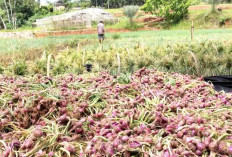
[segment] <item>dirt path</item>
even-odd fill
[[[82,29],[84,30],[79,30],[63,31],[59,31],[43,32],[35,32],[34,34],[35,38],[40,38],[50,36],[58,36],[75,35],[92,34],[97,34],[97,33],[96,29]],[[118,33],[131,32],[130,30],[124,29],[106,29],[106,33]],[[159,30],[156,28],[142,28],[136,31],[151,30]]]

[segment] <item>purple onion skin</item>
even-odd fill
[[[123,142],[127,142],[129,139],[129,137],[127,136],[123,136],[122,139]]]
[[[18,140],[13,140],[11,144],[11,146],[13,149],[17,149],[18,150],[19,149],[21,144],[20,143]]]
[[[124,157],[131,157],[131,156],[130,152],[126,151],[124,154]]]
[[[64,147],[68,152],[69,150],[70,154],[75,154],[76,153],[76,149],[75,146],[74,146],[71,144],[67,143],[67,145],[66,143]]]
[[[149,157],[151,156],[147,153],[143,153],[143,157]]]
[[[146,69],[140,71],[138,77],[132,77],[132,81],[130,85],[124,85],[116,84],[117,88],[115,93],[115,86],[103,77],[109,78],[105,75],[102,77],[96,78],[90,82],[85,82],[91,86],[89,90],[97,88],[107,88],[101,99],[110,99],[115,100],[108,103],[108,106],[93,113],[88,112],[89,107],[88,102],[92,92],[85,93],[69,87],[69,80],[64,81],[60,84],[62,96],[65,100],[51,100],[41,96],[32,109],[26,108],[22,104],[20,99],[17,105],[9,101],[9,106],[18,110],[15,116],[8,111],[0,121],[0,129],[5,125],[17,119],[21,112],[26,114],[25,118],[22,123],[18,122],[22,127],[28,118],[33,121],[32,125],[37,124],[42,126],[35,128],[28,139],[20,138],[20,141],[11,141],[15,138],[19,138],[14,136],[10,137],[11,134],[0,132],[0,139],[6,140],[6,147],[10,147],[10,149],[0,147],[4,152],[3,156],[12,157],[17,154],[13,153],[18,150],[20,157],[33,149],[34,145],[38,142],[39,138],[47,135],[40,129],[48,123],[30,117],[38,117],[36,110],[36,106],[42,116],[47,113],[47,110],[55,108],[59,110],[53,112],[61,118],[55,119],[58,125],[65,124],[70,120],[70,127],[67,127],[68,131],[68,135],[61,135],[58,137],[57,144],[64,144],[63,147],[72,154],[76,155],[76,148],[70,142],[78,142],[82,140],[88,144],[84,152],[80,152],[80,156],[100,157],[105,155],[112,156],[119,152],[122,156],[129,157],[133,156],[130,148],[135,148],[140,152],[139,156],[145,153],[147,157],[151,154],[157,157],[171,157],[184,156],[189,157],[207,155],[217,155],[223,157],[227,157],[232,156],[232,146],[229,146],[232,136],[224,140],[220,138],[216,140],[211,137],[217,137],[229,132],[231,125],[225,125],[220,128],[220,125],[214,124],[215,130],[206,124],[212,122],[209,118],[203,118],[197,114],[190,114],[186,115],[182,113],[177,114],[177,110],[187,109],[192,110],[202,108],[201,110],[210,115],[214,111],[206,109],[212,106],[218,109],[223,106],[232,104],[232,95],[229,99],[225,94],[211,92],[207,85],[203,83],[195,88],[188,88],[184,89],[185,84],[191,84],[191,78],[186,76],[173,75],[177,78],[176,87],[166,84],[162,76],[148,75]],[[142,124],[136,127],[130,123],[131,119],[138,119],[142,112],[137,107],[141,105],[146,105],[146,98],[151,99],[154,95],[161,98],[169,96],[170,100],[151,109],[152,115],[154,115],[148,125]],[[159,133],[161,129],[166,129],[162,136],[164,138],[172,136],[179,138],[180,142],[171,141],[169,149],[167,149],[167,142],[159,145],[151,138]],[[224,116],[219,120],[224,121],[230,120],[232,115],[229,111],[225,111]],[[129,97],[127,89],[136,90],[135,95],[131,93],[135,98]],[[76,113],[72,114],[70,110],[66,110],[67,104],[71,105]],[[150,148],[141,151],[143,145],[150,144]],[[112,106],[112,115],[108,115],[108,109]],[[54,156],[54,152],[47,152],[48,157]],[[42,150],[36,154],[41,155],[46,152]],[[173,106],[168,107],[171,101],[175,101]],[[215,136],[210,137],[211,131],[215,132]],[[20,94],[20,88],[17,93],[19,93],[19,97],[25,97]],[[167,113],[174,114],[173,117],[166,114]],[[86,121],[89,129],[85,129]],[[87,102],[80,103],[83,99]],[[182,141],[185,146],[180,146]],[[200,99],[192,102],[195,98]],[[72,78],[74,83],[76,78]],[[147,86],[152,84],[156,86]],[[212,103],[215,99],[216,103]],[[121,101],[122,105],[118,105]],[[95,138],[100,136],[103,138]],[[0,93],[3,92],[0,88]],[[79,137],[74,139],[75,136]],[[97,86],[93,86],[97,83]]]
[[[85,152],[85,153],[89,154],[91,151],[91,146],[90,145],[86,147]]]
[[[195,144],[191,143],[189,143],[187,144],[190,150],[195,151],[196,151],[196,147]]]
[[[170,157],[169,151],[165,150],[167,151],[164,151],[164,155],[162,156],[166,157]]]
[[[113,156],[114,155],[114,151],[112,147],[110,146],[109,145],[106,149],[106,154],[110,156]]]
[[[113,143],[114,148],[115,147],[119,147],[118,146],[120,142],[118,139],[115,139]]]
[[[201,143],[197,143],[197,149],[201,151],[205,150],[206,148],[205,144]]]
[[[119,144],[117,148],[117,151],[121,152],[124,148],[124,146],[120,144]]]
[[[192,153],[188,151],[185,151],[180,154],[183,156],[188,156],[192,155]]]
[[[130,146],[130,148],[134,148],[142,146],[141,145],[139,142],[135,141],[134,141],[129,144]]]
[[[29,149],[33,147],[34,143],[32,140],[28,139],[24,141],[23,146],[22,144],[23,149]]]
[[[232,146],[229,146],[227,151],[228,153],[228,155],[232,155]]]
[[[213,152],[217,152],[218,148],[218,141],[214,141],[209,144],[209,149]]]
[[[160,143],[159,142],[156,146],[156,148],[159,152],[160,151],[163,149],[163,145]]]
[[[211,138],[209,137],[205,139],[204,143],[207,148],[211,142]]]
[[[198,150],[196,151],[196,155],[201,156],[202,155],[202,151]]]
[[[37,155],[38,157],[42,157],[45,156],[46,152],[45,152],[41,150],[40,149],[37,153]]]
[[[172,154],[174,155],[170,155],[170,157],[178,157],[178,155],[176,154]]]
[[[228,147],[226,142],[222,141],[220,143],[219,141],[218,150],[220,154],[227,154],[228,150]]]
[[[54,152],[49,152],[48,155],[49,157],[53,157],[54,156]]]
[[[3,152],[2,157],[8,157],[9,156],[11,151],[10,147],[7,147],[5,151]]]
[[[33,135],[37,138],[39,138],[43,136],[43,133],[41,129],[35,129],[33,133]]]

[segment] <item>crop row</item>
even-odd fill
[[[86,72],[84,64],[92,64],[93,66],[92,72],[99,72],[103,70],[106,70],[112,74],[120,72],[126,73],[135,71],[143,67],[155,68],[162,71],[175,72],[186,74],[201,76],[220,75],[228,75],[232,74],[232,48],[230,42],[219,42],[206,41],[202,42],[195,42],[174,44],[164,44],[153,48],[151,47],[147,47],[140,43],[134,45],[134,47],[120,48],[112,45],[108,47],[104,47],[104,45],[95,49],[89,49],[88,51],[84,49],[77,50],[76,48],[63,51],[53,56],[52,57],[50,63],[50,72],[53,76],[56,75],[68,73],[79,74]],[[0,68],[0,72],[7,74],[25,75],[36,74],[46,74],[48,65],[48,55],[50,54],[45,52],[42,57],[31,61],[20,60],[16,60],[9,66]]]

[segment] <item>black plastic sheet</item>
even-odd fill
[[[211,82],[214,86],[214,88],[216,91],[220,91],[225,90],[223,91],[230,93],[228,92],[232,92],[232,75],[227,75],[229,76],[216,76],[206,77],[203,79],[207,82]]]

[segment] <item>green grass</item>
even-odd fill
[[[123,33],[118,32],[120,35],[120,39],[114,41],[112,37],[114,33],[106,33],[106,39],[103,45],[107,47],[113,45],[121,47],[125,46],[132,46],[137,44],[140,42],[147,46],[154,47],[159,44],[163,43],[172,42],[186,42],[190,41],[190,30],[163,30],[161,31],[142,31]],[[81,42],[86,42],[84,48],[89,49],[93,49],[99,46],[96,33],[89,35],[82,35],[62,36],[50,37],[34,39],[0,39],[0,52],[5,53],[18,52],[27,51],[31,49],[47,49],[53,46],[69,44],[71,42],[78,40]],[[205,40],[209,39],[216,40],[227,40],[232,39],[232,29],[212,29],[210,30],[204,29],[200,30],[195,30],[194,37],[195,40]]]
[[[191,25],[191,22],[193,19],[194,23],[194,27],[197,29],[217,29],[221,27],[219,24],[220,20],[227,18],[228,18],[232,19],[232,9],[228,10],[224,10],[221,12],[219,12],[211,14],[210,15],[209,11],[205,10],[197,10],[191,11],[189,12],[189,16],[187,19],[183,20],[179,23],[170,27],[170,29],[190,29]],[[230,26],[227,26],[227,28],[232,28],[231,24]]]
[[[43,38],[27,39],[0,39],[0,52],[3,53],[18,52],[18,51],[34,49],[45,49],[53,46],[60,45],[64,45],[69,43],[73,41],[74,40],[89,39],[94,38],[94,35],[83,35],[75,36],[77,35],[73,35],[71,36],[60,36],[54,37],[52,36]]]
[[[191,10],[190,9],[188,18],[183,20],[179,23],[174,25],[172,25],[164,29],[180,30],[181,29],[190,29],[191,26],[191,22],[193,19],[196,30],[197,29],[218,29],[222,27],[219,24],[220,21],[227,18],[231,18],[232,20],[232,9],[226,9],[221,12],[216,13],[212,14],[209,14],[211,6],[209,5],[199,5],[202,6],[208,6],[208,10]],[[123,16],[119,18],[119,23],[118,23],[115,25],[108,26],[108,28],[115,28],[117,29],[124,28],[126,24],[126,18]],[[120,9],[108,9],[107,11],[113,14],[122,14],[122,10]],[[231,7],[231,4],[223,4],[219,6],[222,6]],[[158,27],[156,26],[160,27],[160,24],[156,24],[153,26]],[[230,26],[223,27],[227,28],[232,28],[231,24]],[[148,16],[152,16],[150,15],[143,15],[143,17]],[[197,6],[196,6],[194,7],[199,7]],[[163,27],[162,25],[161,28]]]
[[[37,73],[46,68],[46,62],[40,60],[44,50],[47,50],[48,54],[52,53],[55,58],[53,69],[54,74],[58,74],[67,72],[66,68],[68,67],[70,73],[82,73],[84,69],[83,64],[84,60],[94,62],[96,65],[95,70],[100,70],[109,68],[113,71],[117,69],[116,54],[122,54],[126,57],[121,58],[123,61],[122,67],[125,73],[127,70],[132,71],[143,66],[158,65],[165,70],[166,67],[172,71],[188,73],[188,67],[183,67],[182,60],[189,66],[188,60],[192,61],[191,56],[192,55],[184,54],[190,50],[196,53],[199,51],[198,57],[202,63],[206,59],[209,66],[208,71],[202,71],[199,75],[226,74],[232,74],[231,68],[227,68],[227,72],[224,67],[229,67],[231,59],[230,55],[232,48],[230,45],[232,37],[232,29],[215,29],[213,30],[196,30],[194,34],[194,42],[190,40],[190,30],[174,30],[152,31],[142,31],[123,33],[117,33],[119,37],[115,38],[115,33],[106,33],[106,39],[103,44],[99,44],[96,34],[88,35],[78,35],[54,37],[49,37],[37,39],[4,39],[0,40],[0,49],[2,53],[0,53],[0,62],[7,72],[11,72],[13,65],[22,65],[27,64],[30,72]],[[181,54],[182,58],[180,62],[175,63],[175,59],[176,55],[169,52]],[[218,59],[222,63],[226,63],[219,68],[215,68]],[[76,48],[78,40],[81,44],[80,50],[78,53]],[[213,53],[217,54],[217,58],[212,55],[210,51],[216,51]],[[196,74],[196,69],[192,69],[193,71],[188,74]],[[222,43],[227,43],[227,45],[223,47]],[[194,47],[190,45],[194,43]],[[127,68],[123,68],[125,64]],[[224,68],[225,73],[222,73]],[[66,46],[70,47],[68,50]],[[212,68],[211,64],[214,65]]]
[[[9,30],[11,29],[3,30],[5,29],[1,30],[0,31],[1,32],[17,32],[30,31],[43,31],[43,29],[41,28],[35,28],[31,26],[23,26],[15,30]]]
[[[122,8],[117,8],[119,9],[106,9],[106,11],[112,14],[121,14],[122,12]]]
[[[126,17],[122,17],[117,20],[119,20],[118,23],[111,25],[106,25],[106,30],[107,28],[110,29],[120,29],[125,28],[127,23],[128,23],[128,19]]]
[[[148,46],[154,49],[157,45],[169,43],[173,43],[188,42],[191,40],[190,37],[190,31],[188,30],[163,30],[161,31],[143,31],[124,33],[119,33],[120,35],[120,39],[114,40],[113,39],[113,34],[107,34],[106,36],[106,40],[103,45],[106,48],[110,48],[111,46],[120,47],[130,47],[128,48],[135,46],[139,43],[143,44],[144,46]],[[232,30],[230,29],[226,29],[224,30],[220,29],[217,29],[213,30],[195,30],[194,37],[194,39],[198,41],[211,40],[221,40],[221,41],[225,40],[230,40],[232,37]],[[91,39],[96,42],[94,42],[90,43],[92,44],[87,46],[84,48],[88,50],[92,49],[96,49],[99,45],[96,39]]]
[[[26,60],[33,61],[42,55],[44,50],[51,53],[55,55],[61,52],[67,48],[66,46],[72,47],[76,48],[77,42],[81,42],[81,50],[92,51],[98,49],[102,49],[104,52],[112,48],[124,48],[126,51],[126,48],[132,48],[138,46],[139,44],[149,48],[155,51],[156,46],[169,43],[177,43],[190,42],[190,30],[163,30],[161,31],[142,31],[123,33],[118,32],[119,38],[115,40],[113,37],[115,33],[106,33],[106,39],[102,45],[98,43],[97,34],[85,35],[59,36],[34,39],[0,39],[0,63],[4,65],[8,65],[12,63],[13,60]],[[220,41],[226,41],[232,39],[232,29],[218,29],[210,30],[204,29],[206,30],[195,30],[194,36],[194,40],[199,41],[213,40]]]
[[[89,54],[94,54],[93,58],[95,57],[95,53],[99,52],[100,56],[96,62],[104,62],[105,51],[106,52],[116,51],[116,53],[121,53],[129,51],[132,52],[137,49],[136,47],[141,47],[148,49],[141,51],[140,57],[144,55],[148,52],[155,55],[157,46],[165,45],[168,47],[173,47],[168,45],[173,45],[177,47],[179,44],[192,43],[190,37],[190,30],[191,22],[193,19],[195,24],[194,41],[198,43],[211,40],[217,42],[232,41],[232,29],[219,29],[218,23],[221,18],[229,17],[232,16],[232,10],[225,10],[221,13],[207,15],[205,11],[190,11],[190,15],[189,18],[176,25],[172,26],[171,30],[151,31],[136,31],[127,33],[118,31],[117,38],[114,37],[115,33],[106,33],[106,35],[106,39],[102,45],[98,43],[97,34],[85,35],[57,36],[52,36],[43,38],[31,39],[0,39],[0,63],[6,67],[9,67],[9,64],[13,63],[12,61],[22,60],[22,64],[24,60],[31,65],[40,58],[44,50],[56,56],[68,52],[66,46],[68,46],[75,56],[77,42],[81,42],[81,53],[85,52]],[[107,29],[115,28],[116,29],[125,27],[127,20],[125,17],[121,17],[120,22],[114,25],[106,25],[106,32],[107,32]],[[61,67],[66,65],[61,62],[62,64],[56,67]],[[171,58],[167,54],[165,59]],[[117,12],[119,10],[110,10],[113,12]],[[203,29],[205,28],[215,28],[213,29]],[[182,52],[181,47],[178,51]],[[218,74],[222,72],[214,72]],[[135,61],[136,64],[140,61]],[[104,68],[107,64],[102,66]],[[67,58],[64,58],[65,62]],[[83,63],[81,61],[77,63]],[[181,72],[185,72],[183,69]]]

